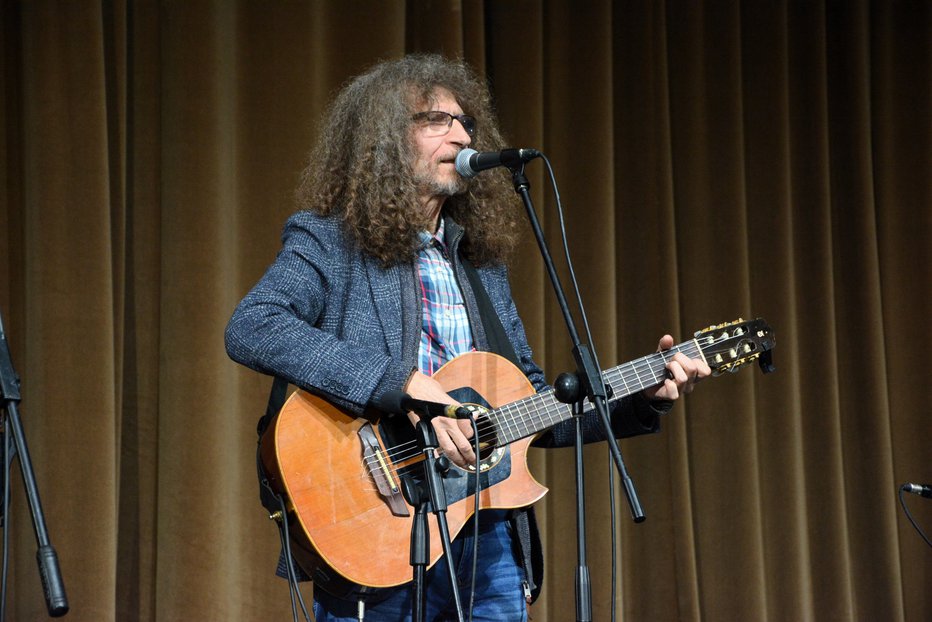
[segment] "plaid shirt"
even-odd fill
[[[455,277],[444,240],[444,225],[441,219],[439,230],[432,236],[426,232],[421,233],[422,245],[418,253],[418,276],[422,306],[422,322],[418,361],[420,371],[427,375],[432,375],[446,362],[461,354],[475,349],[473,343],[468,316],[463,296]]]

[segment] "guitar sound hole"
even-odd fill
[[[496,465],[505,454],[505,448],[499,445],[498,429],[487,415],[488,409],[475,404],[464,404],[464,407],[468,408],[475,417],[479,436],[479,459],[480,471],[487,471]],[[466,469],[475,473],[475,467],[469,464]]]

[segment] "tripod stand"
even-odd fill
[[[67,614],[69,607],[59,568],[57,554],[50,544],[27,445],[19,417],[17,405],[21,400],[19,389],[19,379],[13,368],[2,320],[0,315],[0,408],[0,421],[3,425],[0,435],[4,455],[3,468],[3,508],[2,525],[4,532],[3,554],[4,558],[3,577],[3,605],[5,605],[6,587],[6,564],[8,549],[8,518],[10,469],[13,457],[18,455],[21,471],[33,521],[33,526],[38,545],[37,558],[47,608],[50,616],[59,617]],[[5,607],[0,606],[0,619],[3,618]],[[10,449],[11,440],[15,448],[11,454]]]

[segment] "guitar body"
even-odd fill
[[[293,554],[303,569],[329,591],[352,591],[352,585],[376,588],[395,586],[412,580],[409,553],[413,508],[400,501],[400,493],[387,496],[377,485],[372,470],[383,472],[394,487],[398,468],[417,473],[422,464],[417,451],[391,452],[380,424],[351,416],[319,397],[300,390],[291,395],[260,441],[260,456],[273,489],[285,497],[291,510],[290,527]],[[449,393],[469,389],[481,396],[488,405],[495,408],[534,394],[534,389],[522,372],[505,359],[494,354],[473,352],[454,359],[433,375]],[[512,442],[502,449],[504,457],[481,472],[480,508],[517,508],[527,506],[542,498],[547,491],[527,470],[526,453],[533,436]],[[447,518],[452,538],[460,532],[474,512],[474,474],[452,465],[445,479],[448,504]],[[430,519],[430,565],[436,563],[442,553],[435,519]],[[370,428],[382,451],[380,461],[372,458],[360,437]]]

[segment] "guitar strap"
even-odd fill
[[[257,434],[260,442],[271,420],[284,404],[286,397],[288,382],[283,378],[276,376],[272,385],[266,412],[259,420],[257,426]],[[257,445],[256,463],[259,482],[260,502],[270,515],[281,509],[281,498],[272,489],[262,463],[259,451],[261,445]]]
[[[283,378],[276,376],[273,382],[266,411],[264,415],[259,420],[257,426],[257,434],[261,439],[271,420],[284,404],[287,390],[288,382]]]
[[[521,368],[520,362],[497,313],[494,308],[486,290],[477,271],[467,259],[463,256],[461,263],[475,297],[479,309],[479,313],[489,346],[490,351],[504,357],[517,367]]]

